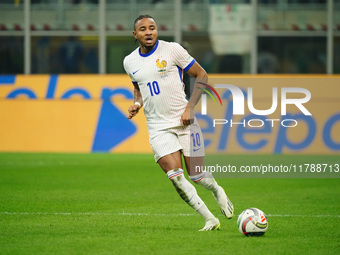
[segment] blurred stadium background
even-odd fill
[[[135,47],[131,33],[133,20],[139,13],[148,13],[154,16],[159,25],[160,37],[182,43],[203,66],[210,73],[316,73],[325,74],[340,73],[340,0],[144,0],[0,0],[0,74],[14,74],[109,73],[123,73],[122,58]],[[74,57],[74,69],[68,67],[62,50],[70,39],[76,40],[78,52]]]

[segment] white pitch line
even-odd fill
[[[321,218],[336,217],[340,217],[340,215],[297,215],[281,214],[283,215],[275,214],[266,214],[267,217],[294,217],[299,218],[303,217],[312,218]]]
[[[73,212],[74,213],[66,212],[0,212],[0,214],[11,215],[102,215],[117,216],[121,215],[132,216],[196,216],[199,214],[161,214],[143,213],[124,213],[126,212],[118,213],[111,213],[91,212],[85,212],[81,213]]]
[[[0,212],[0,214],[5,215],[97,215],[118,216],[198,216],[198,214],[163,214],[143,213],[129,213],[125,212],[119,213],[112,213],[90,212],[85,212],[81,213],[73,212]],[[300,215],[280,214],[267,214],[268,217],[288,217],[303,218],[303,217],[310,218],[332,218],[330,217],[339,218],[340,216],[340,215]]]

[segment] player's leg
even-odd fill
[[[204,150],[204,142],[202,133],[200,127],[195,119],[194,123],[187,127],[187,128],[180,137],[180,141],[183,148],[183,152],[185,160],[186,168],[188,172],[190,179],[197,184],[211,191],[221,210],[222,214],[228,218],[232,218],[234,211],[233,205],[225,193],[224,189],[220,186],[217,183],[213,176],[208,172],[203,172],[204,160],[205,153]]]
[[[165,173],[166,173],[174,169],[183,169],[183,166],[181,157],[181,153],[179,150],[161,157],[157,162]]]
[[[220,224],[218,219],[211,213],[200,197],[199,197],[195,188],[185,177],[182,168],[182,163],[180,150],[162,157],[157,161],[170,180],[178,193],[183,200],[201,215],[203,216],[206,221],[205,225],[201,231],[207,231],[221,228],[220,227]]]
[[[227,196],[223,188],[220,186],[218,184],[210,172],[203,172],[201,167],[204,166],[204,157],[184,157],[187,171],[188,171],[189,177],[193,182],[202,187],[206,189],[211,191],[215,199],[218,204],[223,215],[229,219],[231,219],[234,213],[233,205],[230,200]]]
[[[176,134],[172,132],[161,131],[154,135],[150,136],[150,142],[151,146],[154,151],[155,160],[160,166],[167,175],[169,179],[182,199],[195,210],[201,215],[205,218],[206,222],[213,222],[213,224],[209,224],[209,226],[202,229],[203,230],[208,230],[219,229],[219,221],[213,216],[197,193],[195,188],[185,177],[183,173],[182,159],[180,149],[182,149]]]

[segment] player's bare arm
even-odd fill
[[[201,97],[202,91],[201,89],[198,89],[198,87],[202,87],[204,86],[199,83],[207,83],[208,77],[208,76],[205,70],[204,70],[196,61],[190,69],[189,69],[187,73],[191,76],[195,78],[196,78],[194,89],[189,101],[181,117],[181,123],[184,125],[188,125],[193,122],[194,116],[194,115],[190,116],[190,111],[194,109],[195,106]]]
[[[129,114],[127,118],[127,119],[131,119],[138,113],[140,109],[143,105],[142,95],[141,94],[138,84],[134,84],[134,105],[131,105],[128,110]]]

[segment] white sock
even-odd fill
[[[215,195],[218,190],[219,186],[210,172],[204,172],[197,175],[191,176],[189,176],[192,181],[206,189],[212,191]]]
[[[183,173],[183,170],[179,168],[171,170],[167,172],[167,176],[174,186],[176,190],[182,199],[207,220],[211,218],[215,218],[214,216],[209,210],[200,197],[199,197],[195,188],[185,177]]]

